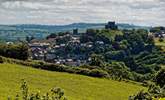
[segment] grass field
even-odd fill
[[[146,89],[142,86],[135,84],[115,81],[111,80],[94,78],[85,76],[71,74],[65,73],[53,72],[35,69],[32,68],[19,65],[11,64],[0,64],[0,100],[7,100],[8,95],[12,96],[16,95],[17,92],[18,94],[21,79],[25,79],[28,83],[31,91],[41,90],[41,93],[46,92],[51,88],[54,87],[60,87],[64,89],[65,90],[65,94],[69,100],[127,100],[129,95],[131,95],[142,89]]]
[[[161,47],[165,53],[165,38],[163,42],[160,42],[158,38],[155,38],[155,45],[160,46],[161,46]]]

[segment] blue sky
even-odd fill
[[[68,24],[78,22],[103,23],[106,22],[110,20],[115,21],[119,23],[127,23],[141,25],[146,25],[150,26],[161,25],[165,26],[165,0],[0,0],[0,24],[61,24]]]

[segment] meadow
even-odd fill
[[[163,50],[165,53],[165,38],[163,42],[160,42],[158,38],[156,38],[155,41],[155,45],[160,46]]]
[[[41,93],[45,93],[46,92],[53,87],[60,87],[65,90],[65,94],[69,100],[127,100],[129,95],[131,95],[142,89],[146,89],[145,88],[138,84],[129,83],[116,81],[112,80],[95,78],[79,75],[71,74],[67,73],[53,72],[37,69],[35,69],[28,67],[20,65],[13,64],[9,64],[5,63],[6,64],[0,64],[0,100],[6,100],[9,95],[13,97],[14,96],[19,93],[20,87],[20,83],[21,79],[24,79],[28,82],[29,88],[31,92],[35,92],[40,91]]]

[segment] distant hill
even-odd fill
[[[120,23],[116,25],[120,28],[118,29],[150,29],[150,27],[146,26],[140,26],[132,24],[128,24]]]
[[[87,23],[72,23],[74,24],[64,25],[45,25],[29,24],[13,25],[0,25],[0,30],[38,30],[43,31],[54,32],[58,32],[71,31],[75,28],[79,28],[81,30],[85,30],[89,28],[104,28],[104,25],[106,24],[93,24],[89,23],[91,24]]]
[[[42,31],[57,32],[70,31],[75,28],[77,28],[81,30],[85,30],[89,28],[104,28],[104,27],[106,23],[72,23],[74,24],[62,25],[45,25],[29,24],[13,25],[0,25],[0,30],[38,30]],[[143,28],[145,29],[150,27],[145,26],[141,26],[126,24],[118,23],[120,24],[117,24],[120,30],[121,29],[134,29]]]
[[[26,36],[30,36],[34,35],[34,36],[39,33],[40,33],[40,36],[44,38],[45,37],[51,33],[63,32],[70,31],[70,33],[73,29],[78,28],[79,30],[79,32],[85,32],[87,28],[88,30],[89,28],[98,29],[102,29],[104,28],[106,23],[72,23],[74,24],[64,25],[45,25],[29,24],[13,25],[0,25],[0,38],[5,40],[8,41],[20,40],[24,40]],[[118,24],[117,24],[120,30],[121,29],[137,29],[141,28],[145,29],[149,29],[149,27],[143,26],[139,26],[135,25],[125,24],[120,23]]]

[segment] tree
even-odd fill
[[[0,55],[3,56],[12,58],[17,59],[24,60],[28,59],[29,55],[28,47],[27,44],[21,43],[19,44],[12,44],[8,45],[4,44],[0,44]]]
[[[126,56],[125,52],[122,50],[118,50],[120,51],[110,51],[106,53],[105,54],[105,58],[108,59],[115,60],[122,61]]]
[[[147,43],[150,45],[155,45],[154,38],[153,36],[148,36],[147,39]]]
[[[163,37],[160,37],[159,40],[159,42],[163,42],[164,41]]]
[[[131,31],[126,31],[124,32],[124,36],[123,36],[125,40],[129,41],[128,42],[128,45],[127,46],[129,50],[130,50],[132,54],[137,54],[144,50],[145,48],[145,41],[148,40],[144,37],[146,37],[146,34],[142,33],[139,31],[133,30],[129,30]]]
[[[25,44],[20,44],[18,48],[19,50],[18,49],[19,54],[19,58],[18,59],[24,60],[28,59],[29,55],[28,46]]]
[[[95,36],[97,32],[95,31],[97,30],[91,29],[87,29],[86,34],[91,36]]]
[[[135,71],[138,66],[136,63],[136,61],[134,57],[130,56],[126,58],[125,57],[124,61],[127,67],[128,66],[131,70]]]
[[[118,41],[119,42],[123,40],[123,35],[116,35],[115,37],[115,41]]]
[[[111,78],[120,79],[121,81],[122,78],[127,79],[132,79],[132,74],[131,76],[130,69],[122,62],[118,62],[112,61],[111,63],[106,65],[106,69],[110,75],[111,76],[113,77]]]
[[[165,69],[161,69],[163,70],[159,71],[155,78],[156,84],[160,86],[160,87],[164,87],[165,85]]]
[[[91,57],[91,61],[90,65],[93,66],[100,66],[100,68],[103,64],[103,56],[102,55],[92,54]]]
[[[29,44],[30,40],[30,37],[28,36],[26,36],[26,40]]]

